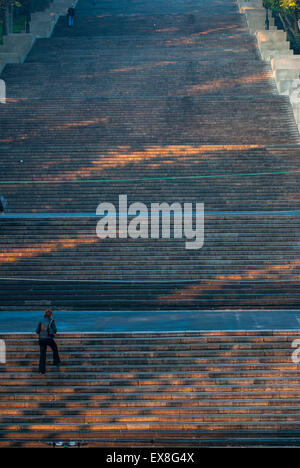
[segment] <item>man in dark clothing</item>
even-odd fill
[[[73,4],[72,6],[68,8],[67,15],[68,22],[68,26],[74,26],[75,14],[75,9]]]
[[[0,215],[4,215],[5,213],[5,209],[7,205],[7,202],[3,195],[0,195]]]
[[[60,364],[60,360],[56,343],[54,340],[54,337],[57,332],[55,322],[53,318],[53,314],[51,310],[46,310],[43,319],[39,323],[36,332],[39,336],[40,355],[39,370],[40,374],[45,374],[46,370],[46,358],[47,346],[50,346],[53,352],[53,364],[57,366]]]

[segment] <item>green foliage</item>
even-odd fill
[[[290,10],[294,11],[295,10],[299,10],[300,8],[300,1],[298,0],[280,0],[280,4],[281,8],[286,10]]]
[[[299,35],[299,30],[298,19],[300,11],[300,0],[263,0],[264,6],[272,11],[279,16],[283,24],[285,30],[290,34],[295,37]]]
[[[46,8],[48,6],[49,2],[48,0],[0,0],[0,8],[5,9],[10,5],[12,5],[16,7],[20,7],[28,5],[30,3],[34,4],[34,3],[38,2]]]
[[[280,7],[280,0],[264,0],[263,3],[264,7],[268,8],[274,11],[275,11],[276,8],[276,12],[278,7],[279,9]],[[276,2],[276,6],[275,4]]]
[[[24,31],[25,30],[26,22],[26,17],[22,15],[20,16],[16,16],[14,19],[13,29],[13,33],[19,33]]]
[[[23,3],[23,1],[21,0],[20,1],[14,0],[0,0],[0,7],[3,11],[4,10],[10,5],[13,5],[18,7],[22,5]]]
[[[300,13],[300,0],[264,0],[263,2],[264,6],[272,10],[272,11],[284,13],[291,13],[295,11],[299,11]]]
[[[288,40],[289,38],[291,48],[294,52],[295,54],[299,55],[300,53],[300,35],[299,33],[294,35],[290,34],[288,36]]]

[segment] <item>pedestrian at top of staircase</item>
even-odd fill
[[[74,26],[75,14],[75,7],[73,3],[68,9],[67,12],[68,26]]]
[[[5,214],[5,210],[7,206],[7,202],[3,195],[0,195],[0,215],[4,215]]]

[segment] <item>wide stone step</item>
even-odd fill
[[[228,413],[232,414],[245,412],[253,414],[257,413],[264,414],[265,411],[275,413],[277,410],[283,414],[287,408],[287,415],[289,412],[289,408],[294,408],[294,414],[296,414],[299,407],[297,398],[272,399],[272,404],[266,399],[257,398],[248,400],[239,398],[233,399],[226,399],[222,398],[207,398],[201,401],[194,399],[182,399],[178,398],[157,400],[153,399],[133,400],[119,399],[115,404],[109,400],[100,400],[84,401],[84,408],[90,412],[96,411],[121,415],[122,414],[133,413],[142,414],[154,411],[154,413],[168,413],[176,414],[180,412],[188,413],[190,411],[195,411],[198,415],[207,412]],[[65,409],[65,415],[69,414],[77,414],[83,408],[82,400],[57,398],[57,400],[47,400],[41,396],[39,399],[33,397],[32,401],[27,400],[23,401],[17,398],[15,399],[0,400],[1,415],[3,408],[13,412],[17,410],[24,414],[28,411],[32,415],[42,407],[44,415],[57,411],[62,407]]]
[[[170,414],[174,418],[180,416],[188,418],[193,415],[203,417],[210,415],[213,417],[224,417],[232,418],[236,416],[243,416],[247,415],[250,419],[255,417],[270,418],[278,416],[283,417],[290,415],[294,417],[299,417],[299,406],[272,406],[268,407],[258,406],[242,406],[234,407],[229,405],[222,408],[219,406],[200,406],[191,407],[185,406],[183,401],[181,406],[147,407],[125,407],[119,406],[114,408],[84,409],[74,410],[74,407],[49,408],[41,409],[33,406],[30,408],[17,408],[13,407],[9,408],[11,402],[7,401],[7,409],[1,409],[0,417],[2,422],[14,421],[21,416],[26,421],[37,419],[41,417],[48,418],[48,422],[61,416],[64,418],[71,414],[70,423],[72,418],[84,421],[88,418],[93,418],[102,417],[104,418],[115,415],[122,417],[133,417],[137,416],[144,417],[165,417]]]
[[[68,385],[73,379],[78,383],[87,380],[103,379],[104,382],[109,383],[113,380],[126,381],[130,383],[132,379],[139,380],[147,379],[158,382],[166,380],[171,382],[176,381],[180,381],[180,379],[190,379],[199,382],[204,378],[215,379],[256,379],[258,382],[263,379],[271,379],[283,381],[290,379],[295,383],[298,377],[297,370],[286,370],[281,372],[275,369],[268,370],[252,369],[249,370],[240,368],[234,372],[227,372],[225,367],[217,371],[205,370],[197,372],[179,372],[172,374],[165,374],[161,372],[137,373],[123,372],[109,374],[102,371],[92,373],[86,372],[72,372],[62,365],[64,374],[63,376],[64,382]],[[23,372],[20,367],[18,374],[11,373],[12,367],[6,367],[5,371],[0,373],[1,385],[5,381],[10,381],[10,384],[15,377],[20,382],[28,383],[27,378],[31,383],[40,382],[40,375],[35,372]],[[58,378],[61,378],[58,373],[52,372],[47,375],[47,381],[53,380],[57,382]]]
[[[275,374],[280,376],[282,371],[283,372],[289,371],[297,374],[297,365],[290,362],[285,362],[281,364],[267,363],[248,363],[244,364],[240,362],[232,364],[224,363],[218,366],[213,364],[208,365],[204,364],[189,364],[189,372],[193,372],[212,373],[217,373],[216,377],[220,377],[224,373],[231,372],[248,374],[248,372],[254,373],[259,376],[259,372],[274,372]],[[104,375],[108,373],[110,369],[116,373],[131,373],[131,376],[136,377],[136,373],[141,372],[152,375],[154,373],[166,371],[168,366],[160,365],[157,366],[153,365],[152,366],[146,365],[142,366],[130,365],[124,366],[124,370],[122,370],[117,366],[112,365],[108,368],[104,367],[100,367],[100,372]],[[37,369],[36,365],[29,365],[21,364],[17,366],[13,366],[6,364],[5,369],[1,368],[1,375],[5,376],[5,372],[24,372],[26,371],[35,373],[36,375]],[[68,366],[62,365],[59,370],[67,374],[76,373],[83,369],[79,366],[70,365]],[[173,364],[174,370],[177,372],[184,372],[185,367],[184,364],[180,365]],[[86,372],[99,372],[99,367],[86,365]],[[50,367],[51,374],[53,374],[54,379],[57,378],[56,372]]]
[[[208,348],[216,346],[224,347],[233,346],[249,346],[253,349],[264,347],[268,348],[274,346],[282,348],[288,345],[298,334],[296,330],[287,330],[286,335],[273,333],[265,330],[260,334],[255,331],[251,334],[247,335],[245,330],[245,335],[232,332],[234,334],[227,334],[220,332],[210,333],[206,331],[194,331],[181,336],[171,334],[164,336],[152,336],[148,332],[129,336],[119,336],[115,337],[99,333],[98,338],[92,332],[90,338],[87,334],[79,335],[60,332],[56,339],[62,349],[74,350],[75,345],[79,351],[81,346],[85,351],[96,346],[102,350],[106,347],[110,349],[122,350],[124,347],[129,348],[141,349],[150,347],[152,351],[158,346],[166,349],[170,348],[174,349],[190,347],[189,348],[206,346]],[[0,337],[2,337],[6,340],[7,346],[11,346],[14,349],[31,350],[36,349],[37,339],[32,333],[10,334],[0,333]]]
[[[136,332],[132,331],[124,332],[68,332],[65,331],[60,333],[58,339],[67,339],[72,340],[76,339],[87,340],[109,340],[122,343],[125,339],[126,343],[135,339],[139,343],[145,340],[161,341],[166,344],[169,339],[177,340],[178,343],[182,342],[187,339],[199,337],[205,337],[213,339],[221,338],[226,340],[229,337],[236,338],[242,341],[255,338],[264,339],[274,339],[279,336],[279,341],[288,341],[289,337],[297,334],[299,330],[266,329],[262,330],[254,330],[250,329],[242,330],[217,330],[200,331],[198,330],[167,331],[148,331]],[[36,335],[34,332],[30,333],[22,332],[8,332],[6,333],[1,333],[1,338],[10,340],[15,339],[23,341],[36,339]]]
[[[58,435],[67,431],[80,434],[80,440],[84,439],[85,434],[91,434],[104,431],[116,430],[129,432],[133,430],[137,431],[158,430],[170,431],[174,430],[189,431],[203,430],[208,431],[237,431],[242,430],[263,431],[267,430],[290,431],[295,431],[299,430],[299,422],[285,421],[277,422],[229,422],[225,423],[219,422],[204,422],[200,423],[196,422],[169,423],[167,422],[157,423],[153,422],[139,423],[104,423],[74,424],[70,423],[44,424],[5,424],[0,423],[0,435],[5,432],[9,434],[10,431],[27,432],[27,437],[36,437],[36,433],[43,434],[41,438],[46,438],[48,433],[55,431]]]
[[[177,347],[207,344],[216,345],[241,344],[239,345],[250,344],[255,348],[256,344],[265,346],[277,344],[283,347],[299,334],[297,330],[287,330],[282,333],[276,330],[264,330],[260,332],[255,330],[235,331],[195,331],[186,332],[169,332],[164,335],[163,332],[157,332],[157,336],[153,333],[149,332],[131,333],[116,333],[116,335],[97,332],[85,333],[72,333],[60,332],[56,339],[61,346],[68,346],[72,345],[72,349],[77,345],[84,345],[84,350],[91,346],[99,346],[101,350],[105,346],[113,346],[122,348],[124,346],[134,346],[136,350],[141,347],[151,345],[152,350],[156,345],[177,348]],[[0,337],[6,340],[7,344],[15,348],[22,347],[23,350],[29,347],[36,347],[37,343],[37,336],[33,333],[0,333]]]
[[[115,404],[109,400],[85,400],[84,407],[87,411],[115,411],[119,414],[125,411],[136,411],[141,414],[145,411],[151,411],[156,409],[158,412],[163,411],[169,411],[168,408],[175,412],[180,411],[187,411],[192,408],[198,413],[202,411],[218,408],[218,411],[233,411],[246,410],[252,413],[252,408],[256,411],[272,411],[273,408],[286,408],[293,407],[296,411],[299,406],[299,402],[297,398],[287,398],[281,399],[274,397],[271,402],[260,398],[244,400],[239,397],[235,399],[214,398],[208,397],[203,400],[191,399],[183,398],[182,400],[178,394],[178,398],[159,400],[150,399],[136,400],[133,399],[129,400],[118,400]],[[66,399],[56,397],[56,399],[47,400],[40,394],[40,400],[34,395],[32,401],[28,399],[22,401],[17,394],[14,399],[0,400],[0,408],[14,411],[18,410],[31,412],[42,407],[42,411],[54,411],[62,407],[65,408],[66,414],[69,412],[77,414],[82,408],[82,399],[77,400],[68,398]]]
[[[105,444],[106,447],[128,447],[128,443],[132,447],[161,447],[162,443],[166,446],[176,448],[183,447],[220,448],[236,447],[267,448],[297,448],[298,444],[297,432],[294,433],[290,432],[290,438],[281,437],[270,431],[265,431],[262,435],[248,434],[244,432],[225,434],[215,434],[213,438],[207,434],[206,435],[200,434],[201,438],[199,438],[199,433],[191,434],[191,438],[187,438],[179,434],[174,434],[174,430],[170,435],[167,432],[158,434],[151,431],[151,441],[148,440],[146,434],[136,433],[131,433],[131,438],[129,437],[122,439],[118,438],[118,433],[102,434],[100,439],[89,438],[89,442],[85,444],[91,447],[101,447]],[[49,443],[47,444],[39,440],[31,440],[21,439],[15,440],[7,439],[4,441],[0,441],[0,446],[4,448],[6,447],[33,448],[42,448],[49,447]],[[71,435],[67,433],[68,437],[63,439],[72,442],[73,440]],[[109,439],[109,434],[113,437]]]
[[[199,414],[195,415],[181,413],[170,415],[139,415],[127,416],[123,415],[115,416],[75,416],[69,417],[64,415],[60,418],[56,416],[50,417],[49,415],[37,416],[38,415],[22,417],[21,425],[32,424],[35,426],[39,424],[47,425],[68,424],[98,424],[111,423],[115,424],[124,423],[163,423],[161,424],[170,423],[184,424],[193,423],[229,423],[233,421],[236,423],[263,423],[267,424],[272,422],[297,423],[299,420],[299,414],[290,415],[284,414],[269,414],[265,415],[239,414],[223,415],[219,414],[215,415],[203,415]],[[3,424],[18,424],[20,420],[19,416],[15,417],[9,416],[4,417],[0,415],[0,431]]]
[[[269,384],[262,384],[247,382],[243,385],[240,383],[235,383],[231,385],[226,383],[219,385],[212,381],[208,384],[193,385],[193,382],[189,385],[173,385],[165,384],[154,385],[152,384],[143,386],[141,385],[122,386],[114,385],[89,385],[67,386],[51,385],[48,381],[46,385],[42,385],[33,387],[24,385],[23,386],[11,385],[10,387],[0,388],[1,399],[8,398],[12,394],[22,394],[26,393],[37,396],[41,394],[47,396],[50,388],[52,393],[58,396],[63,395],[74,396],[75,393],[80,394],[83,399],[88,398],[93,390],[96,399],[111,399],[119,397],[123,398],[129,395],[131,399],[150,397],[156,399],[163,394],[167,399],[172,398],[174,394],[185,394],[189,393],[195,397],[209,393],[213,395],[227,394],[230,399],[236,393],[246,394],[245,398],[252,395],[254,398],[259,397],[260,393],[265,393],[265,398],[269,397],[277,391],[287,395],[291,398],[300,393],[300,385],[296,384],[279,384],[270,382]],[[139,393],[132,393],[138,389]],[[168,393],[172,391],[171,395]]]
[[[240,351],[242,356],[246,350],[255,353],[256,351],[271,352],[278,352],[281,354],[285,352],[290,351],[292,340],[283,343],[279,342],[265,342],[257,343],[253,342],[243,343],[220,344],[216,343],[206,343],[203,339],[199,338],[202,343],[167,345],[140,345],[137,343],[130,346],[122,345],[108,346],[96,344],[92,345],[80,346],[75,342],[72,346],[67,346],[64,341],[59,343],[60,352],[69,353],[79,352],[90,353],[98,353],[100,354],[109,352],[110,353],[144,353],[173,352],[177,354],[179,352],[187,352],[191,355],[197,355],[198,352],[208,352],[209,355],[211,351],[224,351],[227,356],[228,351],[234,354]],[[28,353],[32,353],[36,354],[37,348],[37,342],[31,347],[24,343],[24,349],[20,344],[14,346],[6,341],[7,352],[16,357],[15,353],[23,352],[28,358]]]
[[[168,358],[188,358],[192,359],[195,358],[220,356],[220,350],[223,358],[230,357],[242,357],[246,356],[251,357],[265,357],[269,356],[276,357],[286,357],[290,356],[291,344],[290,342],[290,347],[285,349],[272,349],[254,350],[250,349],[238,350],[233,349],[227,350],[214,349],[182,350],[180,351],[175,349],[167,351],[162,351],[153,349],[152,351],[145,351],[137,349],[133,351],[126,351],[122,350],[118,351],[113,351],[93,350],[89,352],[87,351],[78,351],[75,346],[74,350],[67,351],[61,347],[61,355],[63,359],[70,359],[70,355],[74,359],[95,359],[99,358],[104,359],[110,358],[112,359],[119,358],[121,352],[123,359],[138,359],[149,358],[153,359]],[[37,351],[29,352],[24,351],[20,352],[8,348],[7,351],[10,360],[23,358],[26,359],[33,359],[36,355]]]
[[[101,366],[119,366],[134,365],[139,366],[152,365],[173,365],[178,361],[178,357],[144,357],[146,358],[132,357],[131,359],[119,357],[106,359],[105,357],[90,357],[66,355],[62,354],[62,357],[67,365],[87,365],[91,364]],[[222,355],[221,357],[217,354],[219,362],[223,364],[227,363],[238,364],[260,364],[271,363],[275,364],[288,362],[291,355],[287,354],[277,356],[273,354],[269,356],[256,356],[252,357],[240,356],[230,356],[225,357]],[[212,356],[207,356],[190,358],[188,357],[181,357],[180,364],[184,365],[212,364],[216,359],[216,355]],[[8,355],[7,362],[10,366],[19,365],[33,365],[36,361],[36,356],[31,358],[12,358]]]
[[[250,385],[257,386],[264,385],[268,386],[272,382],[276,385],[293,385],[298,386],[300,383],[300,378],[290,377],[280,378],[279,376],[266,378],[267,377],[252,377],[248,376],[244,377],[226,377],[208,375],[207,378],[202,377],[198,378],[194,378],[190,376],[186,376],[186,378],[177,379],[169,377],[156,379],[150,376],[145,379],[138,378],[130,379],[123,378],[118,380],[113,378],[106,379],[96,378],[88,378],[83,382],[81,379],[60,377],[56,375],[56,381],[54,378],[36,382],[36,387],[53,386],[64,387],[75,386],[73,388],[85,386],[90,387],[97,386],[111,386],[113,387],[120,386],[120,388],[133,386],[137,385],[141,387],[162,385],[181,386],[189,384],[193,386],[212,385],[220,386],[232,384],[237,385]],[[6,385],[8,389],[12,386],[27,386],[32,384],[32,380],[20,379],[17,375],[14,380],[7,378],[1,379],[1,385]]]
[[[102,408],[118,406],[125,408],[162,407],[171,406],[180,407],[199,406],[198,400],[205,398],[203,393],[197,393],[192,393],[190,398],[187,399],[187,394],[178,393],[171,398],[164,395],[160,400],[157,396],[146,394],[141,394],[138,398],[135,394],[131,397],[120,394],[115,394],[113,399],[104,394],[97,395],[89,394],[84,400],[81,394],[71,395],[63,395],[56,394],[54,398],[50,399],[49,396],[41,394],[25,394],[17,394],[13,397],[9,395],[6,399],[0,398],[1,407],[15,407],[17,403],[19,408],[33,408],[38,407],[53,408],[63,405],[69,408],[81,408],[83,403],[85,408],[98,408],[100,404]],[[269,407],[269,401],[276,398],[275,393],[269,393],[265,397],[262,391],[259,393],[246,393],[238,396],[239,400],[238,406],[246,406],[250,408],[253,406]],[[209,396],[207,406],[217,406],[221,408],[224,406],[235,406],[236,397],[229,393],[219,393]],[[280,403],[282,407],[296,404],[299,394],[283,393],[283,397]],[[189,404],[187,406],[185,400],[188,400]],[[80,398],[81,404],[79,404],[78,398]],[[253,403],[248,403],[250,399]]]
[[[239,363],[232,364],[223,363],[219,366],[200,364],[196,365],[190,364],[189,366],[192,372],[200,372],[212,375],[212,377],[218,377],[230,371],[240,374],[244,372],[247,377],[249,372],[259,376],[260,372],[265,373],[272,372],[281,377],[281,372],[289,370],[288,371],[292,372],[297,375],[297,365],[289,362],[283,362],[282,364],[266,363],[245,363],[247,364]],[[124,372],[132,372],[132,376],[136,378],[134,371],[139,372],[147,372],[148,370],[147,376],[159,372],[163,372],[168,367],[163,365],[151,366],[146,365],[142,366],[129,366],[125,366]],[[11,366],[7,364],[5,368],[9,372],[19,370],[19,372],[23,372],[27,370],[34,373],[37,378],[37,365],[25,365]],[[87,365],[88,372],[100,372],[104,375],[108,373],[111,367],[116,373],[121,373],[120,367],[111,365],[109,368],[96,366],[90,367]],[[80,369],[80,366],[68,366],[62,365],[60,368],[61,371],[68,375],[71,371],[76,373],[76,369]],[[49,369],[51,373],[47,378],[57,379],[60,376],[50,367]],[[180,365],[174,365],[175,370],[178,372],[184,372],[184,364]],[[1,374],[5,379],[5,374],[2,368]]]
[[[191,297],[179,298],[146,299],[142,300],[127,298],[113,300],[113,298],[108,298],[105,300],[86,300],[84,296],[79,299],[67,300],[55,297],[49,300],[49,293],[47,299],[43,298],[32,299],[27,301],[25,300],[13,303],[13,300],[2,300],[0,308],[3,312],[14,311],[24,311],[24,308],[32,310],[39,310],[54,303],[57,310],[70,310],[85,311],[88,307],[89,310],[112,311],[125,311],[130,308],[133,311],[150,308],[155,311],[164,310],[180,310],[187,309],[201,310],[210,306],[217,310],[225,310],[229,307],[233,310],[240,310],[241,307],[245,310],[251,310],[255,307],[264,310],[272,310],[276,307],[287,308],[298,310],[299,306],[298,300],[290,297],[286,292],[271,299],[262,293],[256,297],[244,296],[242,293],[229,296],[225,293],[216,298],[214,298],[213,289],[211,295],[207,295],[203,298],[197,298],[195,299]],[[273,294],[273,289],[265,292]]]

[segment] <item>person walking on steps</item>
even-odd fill
[[[72,27],[73,25],[74,27],[75,13],[75,9],[73,4],[72,6],[68,8],[67,13],[68,26]]]
[[[7,207],[7,202],[3,195],[0,195],[0,215],[4,215],[5,214],[5,210]]]
[[[0,196],[0,215],[4,215],[5,214],[5,210]]]
[[[56,367],[60,364],[60,360],[57,346],[54,338],[57,331],[55,322],[53,318],[53,312],[49,309],[45,311],[43,319],[40,320],[38,325],[36,331],[39,337],[40,355],[39,367],[39,371],[42,375],[46,373],[46,358],[47,346],[51,347],[53,354],[53,363]]]

